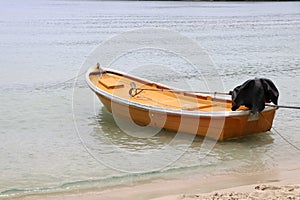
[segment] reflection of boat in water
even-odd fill
[[[109,143],[128,150],[137,151],[141,151],[149,149],[155,149],[162,148],[166,145],[170,145],[170,142],[175,138],[176,134],[175,132],[170,132],[164,129],[162,129],[154,135],[147,131],[141,133],[143,137],[135,137],[136,135],[127,133],[122,130],[115,121],[113,116],[103,107],[99,110],[99,114],[96,115],[96,124],[99,126],[95,126],[94,133],[92,136],[97,141],[97,145],[102,144],[103,146],[107,145],[105,141],[109,141]],[[185,137],[185,140],[180,143],[180,144],[188,142],[195,138],[189,137]],[[198,141],[204,138],[199,137]],[[121,118],[117,120],[122,120]],[[123,121],[126,123],[126,120]],[[179,139],[183,139],[182,137]]]
[[[267,106],[259,115],[253,115],[246,107],[241,107],[236,111],[231,111],[232,101],[220,98],[215,98],[199,93],[174,90],[163,85],[110,69],[102,69],[98,67],[91,67],[86,74],[86,79],[89,86],[97,95],[107,110],[111,112],[116,116],[124,119],[134,121],[136,124],[144,126],[149,125],[155,127],[164,128],[171,131],[177,131],[190,133],[208,137],[220,140],[235,138],[267,131],[271,129],[276,108]]]

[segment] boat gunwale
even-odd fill
[[[100,89],[93,83],[92,82],[89,77],[93,71],[95,74],[95,67],[92,67],[87,70],[86,75],[86,81],[88,85],[94,92],[111,100],[112,101],[125,105],[134,107],[138,109],[149,110],[159,113],[164,113],[176,115],[183,115],[193,117],[234,117],[248,116],[250,114],[250,110],[227,111],[214,111],[212,112],[196,111],[180,110],[168,109],[160,107],[149,106],[141,104],[128,100],[119,97],[111,94]],[[111,72],[141,82],[155,84],[159,86],[164,87],[167,89],[168,87],[162,84],[158,84],[152,81],[150,81],[146,79],[133,76],[126,73],[111,69],[103,69],[103,72]],[[266,106],[262,113],[274,110],[278,109],[270,106]]]

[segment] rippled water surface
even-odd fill
[[[290,169],[299,165],[299,152],[284,140],[274,131],[237,140],[216,143],[211,151],[203,158],[203,150],[209,147],[210,141],[171,133],[163,130],[151,137],[142,133],[145,137],[136,137],[121,130],[112,117],[95,98],[84,82],[84,76],[80,77],[74,87],[74,80],[67,81],[79,72],[83,63],[93,49],[102,42],[124,32],[139,28],[160,28],[175,31],[199,44],[208,54],[215,65],[218,77],[205,73],[205,78],[216,78],[222,81],[222,90],[228,91],[248,79],[256,77],[266,77],[272,79],[280,90],[280,105],[299,105],[300,93],[300,4],[296,2],[257,3],[165,2],[49,1],[18,1],[0,1],[0,160],[0,196],[47,191],[62,191],[83,188],[114,186],[136,180],[146,180],[156,178],[171,178],[178,173],[187,173],[191,171],[208,175],[232,173],[236,174],[262,172],[278,168]],[[172,56],[169,51],[157,55],[149,54],[149,58],[160,55],[161,61],[169,62],[175,72],[166,75],[167,70],[156,64],[153,68],[145,67],[134,73],[143,74],[149,79],[180,87],[183,81],[197,82],[197,75],[189,65],[176,66],[171,64]],[[298,110],[279,109],[274,122],[275,129],[293,144],[300,147],[300,114]],[[133,56],[129,54],[116,61],[120,71]]]

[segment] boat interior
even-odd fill
[[[176,90],[176,92],[172,89],[165,86],[159,85],[155,83],[117,72],[108,70],[92,72],[88,75],[90,80],[97,88],[116,97],[117,97],[136,103],[143,105],[162,108],[167,109],[178,110],[199,111],[204,112],[227,111],[231,111],[231,100],[223,98],[215,98],[211,96],[199,93],[194,93]],[[129,93],[131,89],[139,90],[133,95]],[[246,110],[246,107],[240,107],[239,111],[240,110]],[[135,88],[133,88],[133,84]]]

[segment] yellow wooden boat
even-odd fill
[[[271,129],[276,109],[267,105],[260,114],[254,115],[245,107],[241,107],[236,111],[231,111],[232,101],[224,98],[214,98],[213,95],[209,96],[202,93],[175,90],[166,86],[110,69],[101,69],[98,64],[97,66],[90,68],[86,74],[86,80],[89,86],[95,93],[108,111],[112,112],[117,117],[132,121],[137,124],[143,126],[149,125],[155,127],[163,128],[170,131],[177,131],[195,134],[208,137],[219,140],[238,138],[243,136],[265,132]]]

